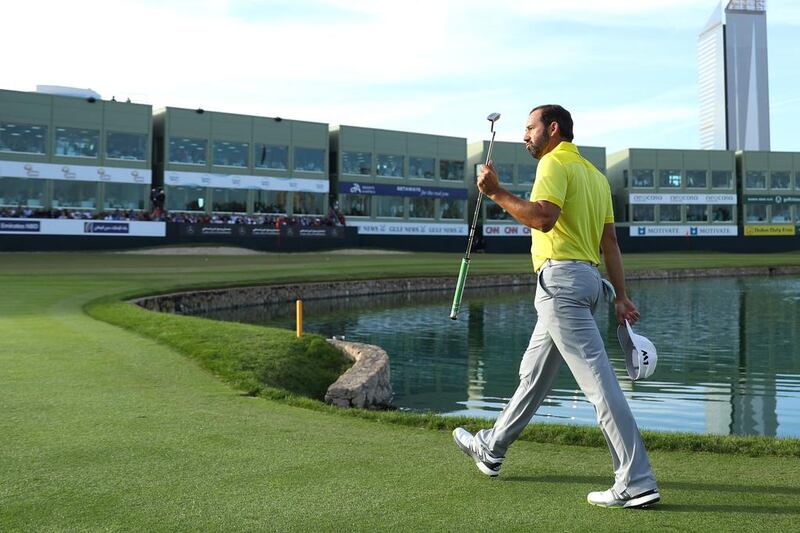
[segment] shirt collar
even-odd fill
[[[569,151],[575,153],[579,155],[579,151],[576,145],[570,142],[566,141],[561,141],[554,149],[553,151]]]

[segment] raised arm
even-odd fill
[[[508,212],[513,218],[524,225],[547,233],[554,227],[562,209],[557,205],[545,200],[541,200],[534,202],[522,199],[512,194],[500,186],[492,163],[483,166],[478,176],[477,183],[479,190]]]

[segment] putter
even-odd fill
[[[462,298],[462,294],[470,264],[470,255],[475,233],[483,196],[483,194],[479,189],[478,194],[477,202],[469,235],[467,249],[464,257],[462,260],[457,283],[450,314],[451,320],[457,320]],[[487,120],[490,121],[492,134],[486,158],[487,166],[491,158],[493,144],[495,137],[495,132],[494,128],[495,122],[501,117],[500,113],[492,113],[487,116]]]

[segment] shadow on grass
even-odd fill
[[[680,482],[659,482],[659,488],[663,490],[671,490],[734,493],[781,495],[800,496],[800,487],[771,486],[736,484],[738,485],[727,484]],[[744,504],[730,505],[696,504],[670,504],[666,503],[653,508],[655,510],[682,512],[746,512],[770,514],[800,514],[800,506],[795,505],[787,506],[755,506]],[[500,477],[499,480],[507,482],[575,483],[588,484],[599,486],[604,486],[609,483],[609,478],[605,476],[569,476],[543,475],[541,476],[514,476]]]

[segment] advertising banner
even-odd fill
[[[162,222],[127,221],[80,220],[62,219],[0,219],[0,234],[24,234],[57,235],[125,236],[142,237],[166,237],[166,224]]]
[[[327,226],[318,227],[296,226],[282,226],[278,228],[273,226],[237,224],[201,224],[179,223],[179,235],[190,237],[213,236],[229,237],[236,239],[244,237],[297,238],[344,238],[345,234],[343,227]]]
[[[414,197],[424,197],[466,199],[468,194],[466,189],[456,188],[434,187],[400,184],[383,184],[339,181],[338,193],[351,194]]]
[[[482,233],[484,237],[520,237],[518,236],[530,237],[531,231],[529,227],[517,224],[484,224],[483,226]]]
[[[781,204],[800,204],[800,195],[768,195],[762,194],[760,195],[746,195],[744,198],[744,202],[748,204],[772,204],[776,205]]]
[[[232,189],[256,189],[263,190],[329,193],[329,183],[327,178],[317,179],[278,177],[228,174],[201,173],[166,170],[165,175],[165,185],[172,186],[212,187]]]
[[[8,177],[76,181],[146,184],[150,184],[152,180],[152,171],[148,169],[136,169],[113,167],[103,167],[72,164],[55,164],[24,162],[0,161],[0,176]]]
[[[701,205],[709,204],[728,205],[735,205],[737,202],[736,194],[712,194],[700,193],[696,194],[676,193],[630,193],[629,198],[629,203],[639,205],[646,204]]]
[[[792,224],[775,224],[771,225],[744,225],[744,236],[792,236],[796,235],[796,227]]]
[[[395,222],[365,221],[348,221],[348,225],[357,227],[360,235],[412,235],[435,236],[468,236],[468,226],[464,223],[455,224],[435,223]]]
[[[735,225],[716,225],[694,226],[670,225],[652,225],[648,226],[630,226],[630,237],[705,237],[738,236],[738,227]]]

